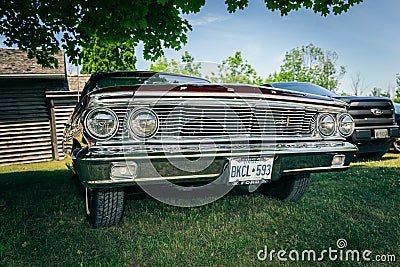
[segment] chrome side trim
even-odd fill
[[[100,185],[109,184],[120,184],[126,182],[126,183],[139,182],[147,182],[151,181],[170,180],[187,179],[208,178],[215,178],[221,175],[218,172],[217,174],[213,174],[195,175],[175,176],[165,177],[143,178],[136,178],[132,180],[133,179],[119,180],[108,180],[90,181],[86,182],[89,184],[96,185],[96,184]]]
[[[186,155],[181,154],[159,155],[152,155],[132,156],[128,155],[123,157],[119,156],[115,157],[111,156],[101,157],[88,157],[80,158],[80,160],[89,161],[104,161],[102,162],[111,161],[124,161],[149,159],[156,159],[179,158],[209,158],[224,157],[247,156],[278,155],[293,154],[321,153],[333,153],[356,152],[357,148],[354,146],[347,146],[345,147],[338,147],[334,148],[330,147],[314,148],[301,149],[303,148],[291,149],[274,150],[258,151],[236,152],[214,153],[197,153]]]
[[[329,167],[320,167],[306,168],[294,169],[288,170],[284,170],[283,173],[301,172],[306,171],[318,171],[331,170],[335,170],[346,169],[350,167],[348,166],[331,166]]]
[[[208,174],[176,176],[166,177],[151,177],[130,179],[112,180],[103,180],[91,181],[87,181],[88,184],[93,185],[121,184],[128,183],[132,184],[132,182],[155,182],[164,180],[168,180],[191,179],[196,179],[200,178],[205,179],[218,178],[221,174],[217,173],[215,174]],[[328,167],[322,167],[304,168],[288,170],[284,170],[283,173],[305,172],[306,171],[325,171],[344,170],[349,168],[349,166],[345,166],[335,167],[332,166]]]
[[[146,146],[154,144],[155,145],[174,144],[174,145],[195,143],[199,143],[203,144],[210,140],[211,140],[215,143],[238,143],[242,142],[246,144],[247,143],[252,141],[265,142],[287,143],[288,142],[313,142],[324,141],[328,142],[333,141],[344,141],[345,138],[336,136],[324,138],[317,136],[304,137],[300,136],[281,137],[277,136],[273,137],[261,135],[257,136],[241,135],[228,135],[227,137],[221,138],[218,136],[194,137],[189,137],[182,139],[185,137],[170,137],[170,136],[158,138],[154,138],[149,140],[143,141],[132,139],[119,139],[117,140],[115,139],[104,142],[101,141],[97,142],[95,147],[109,146],[117,146],[123,144],[127,146],[132,145],[139,145]]]

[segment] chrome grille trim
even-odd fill
[[[140,103],[140,106],[147,106],[155,111],[160,121],[160,129],[154,138],[174,137],[176,138],[180,136],[191,137],[210,137],[237,136],[290,137],[304,137],[311,136],[311,124],[312,120],[317,113],[316,108],[309,107],[302,105],[286,104],[281,102],[277,103],[272,102],[266,105],[264,101],[256,101],[249,103],[241,103],[237,101],[228,105],[223,102],[214,103],[210,100],[206,101],[191,101],[185,102],[184,99],[181,101],[166,102],[160,101],[155,103],[153,106]],[[125,138],[129,138],[129,132],[126,130],[125,121],[130,111],[128,108],[119,105],[110,108],[118,115],[120,126],[117,135],[112,139]]]
[[[204,136],[225,134],[226,135],[247,133],[251,125],[251,117],[253,116],[251,107],[233,106],[200,105],[195,106],[189,105],[170,106],[156,105],[151,108],[158,114],[160,121],[160,126],[159,135],[162,136],[176,135],[189,136],[194,136],[199,135]]]

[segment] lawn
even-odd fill
[[[62,162],[51,162],[36,164],[0,167],[0,266],[278,266],[310,266],[308,261],[279,261],[275,253],[273,260],[260,261],[256,255],[267,246],[269,252],[273,250],[298,251],[315,250],[318,258],[322,250],[337,249],[337,240],[346,239],[347,245],[343,250],[373,251],[369,257],[374,260],[376,255],[396,255],[397,263],[385,263],[389,266],[397,266],[400,261],[400,155],[388,154],[380,161],[368,161],[353,163],[350,171],[338,173],[313,174],[310,188],[303,199],[297,202],[284,203],[266,198],[257,193],[247,193],[242,189],[235,190],[220,200],[199,208],[184,208],[169,206],[143,195],[128,197],[126,215],[120,225],[105,229],[91,229],[84,219],[83,191]],[[310,263],[314,266],[364,266],[366,262],[330,260],[326,253],[324,261]],[[375,266],[377,262],[370,262],[369,266]]]

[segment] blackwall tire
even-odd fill
[[[295,201],[300,199],[306,192],[308,188],[310,181],[310,174],[303,174],[299,175],[286,176],[279,181],[268,184],[262,184],[258,189],[258,191],[266,196],[284,201]]]
[[[356,156],[357,158],[373,160],[381,160],[384,155],[389,151],[387,150],[383,151],[382,151],[359,154]]]
[[[95,189],[85,188],[85,196],[86,218],[90,225],[95,228],[102,227],[109,227],[118,224],[121,220],[123,216],[124,212],[125,204],[125,196],[126,194],[123,188],[115,188]]]
[[[400,153],[400,139],[397,139],[397,140],[393,142],[393,146],[395,154],[396,153]]]

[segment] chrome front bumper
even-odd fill
[[[176,144],[164,144],[161,151],[160,146],[142,145],[94,147],[75,150],[72,156],[74,168],[83,184],[88,187],[117,186],[127,186],[139,183],[156,183],[162,180],[170,180],[176,183],[191,183],[212,181],[225,175],[229,159],[235,157],[273,157],[274,161],[271,181],[279,180],[282,176],[307,172],[339,171],[347,169],[357,150],[355,146],[349,143],[340,141],[319,141],[317,142],[306,142],[240,145],[214,144],[210,148],[205,145],[181,144],[178,148]],[[112,170],[116,166],[129,166],[135,168],[135,175],[128,177],[113,177]],[[191,165],[192,169],[196,169],[196,164],[200,165],[201,171],[184,171],[176,166],[182,164]],[[335,155],[341,155],[345,157],[343,164],[335,165],[333,161]],[[205,161],[211,163],[205,168],[201,169]],[[224,183],[227,181],[221,179]]]

